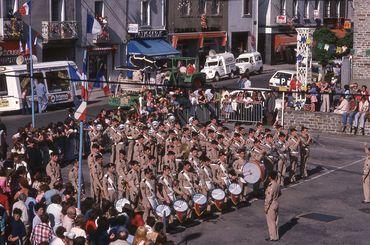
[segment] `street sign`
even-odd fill
[[[137,34],[139,31],[139,25],[137,24],[128,24],[128,33],[133,34]]]
[[[279,24],[286,24],[287,22],[287,16],[285,15],[278,15],[276,18],[276,23]]]

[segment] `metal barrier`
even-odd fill
[[[198,119],[200,123],[206,123],[215,117],[219,120],[232,122],[251,123],[263,122],[264,110],[263,104],[255,104],[247,105],[243,103],[238,103],[235,111],[228,113],[223,112],[221,107],[219,103],[209,103],[200,105],[192,106],[183,110],[178,110],[177,115],[179,119],[182,124],[186,124],[189,120],[190,116]]]

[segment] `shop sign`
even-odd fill
[[[16,63],[16,58],[21,54],[17,45],[14,45],[9,43],[5,43],[0,46],[0,65],[15,65]]]
[[[162,37],[166,35],[166,30],[160,29],[149,29],[147,30],[138,30],[137,34],[133,33],[130,35],[134,38],[158,38]]]
[[[287,16],[285,15],[278,15],[276,18],[276,23],[279,24],[286,24],[287,22]]]
[[[139,31],[139,25],[137,24],[128,24],[128,33],[131,34],[137,34]]]

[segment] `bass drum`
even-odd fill
[[[243,174],[243,178],[247,183],[254,184],[258,182],[259,181],[265,181],[266,176],[265,173],[265,165],[264,165],[261,163],[255,163],[249,162],[245,164],[244,165],[242,169]]]
[[[173,207],[175,211],[176,216],[179,222],[182,223],[186,220],[187,214],[187,210],[188,212],[189,207],[186,201],[184,200],[176,200],[173,205]]]

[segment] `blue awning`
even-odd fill
[[[179,56],[180,52],[174,48],[167,42],[163,39],[137,39],[129,41],[127,49],[128,51],[128,55],[142,55],[154,58],[156,59],[161,58]]]

